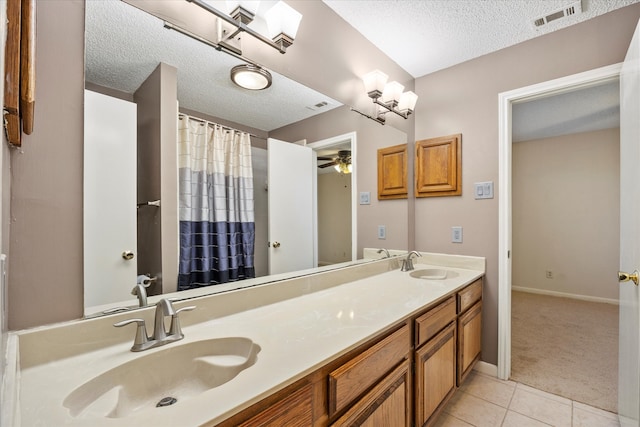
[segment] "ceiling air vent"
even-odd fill
[[[308,106],[305,108],[312,110],[312,111],[316,111],[325,107],[329,105],[329,103],[325,101],[322,101],[312,106]]]
[[[539,27],[543,26],[553,21],[580,13],[582,12],[582,8],[581,1],[577,1],[559,10],[550,13],[542,17],[538,18],[534,20],[534,26]]]

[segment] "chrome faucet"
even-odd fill
[[[380,248],[379,250],[378,248],[377,254],[379,254],[383,252],[385,252],[386,255],[382,258],[390,258],[390,254],[388,250],[384,248]]]
[[[136,323],[137,325],[136,333],[131,351],[135,352],[142,351],[167,344],[184,338],[184,334],[182,333],[178,314],[183,311],[189,311],[195,309],[195,306],[184,307],[176,310],[169,299],[163,298],[156,305],[154,321],[154,331],[152,337],[148,336],[145,320],[140,318],[128,319],[114,324],[115,327],[121,327],[129,324]],[[165,318],[171,316],[171,322],[168,334],[164,322]]]
[[[137,296],[139,304],[139,307],[143,307],[147,306],[147,295],[146,288],[143,284],[139,283],[132,289],[131,294]]]
[[[414,270],[412,255],[416,255],[416,257],[421,257],[420,253],[414,250],[414,251],[409,252],[407,256],[403,261],[401,269],[404,272]]]

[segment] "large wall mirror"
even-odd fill
[[[337,101],[276,73],[272,73],[272,86],[263,92],[238,88],[230,81],[230,70],[242,61],[166,27],[162,20],[119,0],[86,1],[85,67],[85,315],[108,313],[123,306],[133,308],[141,302],[131,293],[142,280],[149,296],[176,291],[179,238],[178,213],[176,135],[179,113],[251,134],[255,212],[255,274],[267,282],[273,246],[269,239],[269,197],[276,191],[267,185],[268,139],[275,137],[313,150],[313,191],[317,194],[315,212],[308,221],[314,220],[318,227],[314,232],[314,265],[321,266],[342,265],[357,258],[359,244],[357,235],[356,174],[347,174],[347,169],[355,169],[358,132],[345,132],[342,128],[304,133],[303,141],[286,139],[289,128],[325,115],[328,123],[335,123],[337,116],[353,114]],[[113,158],[98,149],[91,158],[90,138],[100,141],[109,135],[125,146],[124,139],[113,134],[134,125],[134,147],[117,149]],[[380,132],[377,123],[362,120],[365,135],[381,135],[390,144],[406,141],[406,134],[392,128]],[[87,110],[93,96],[106,97],[116,110],[94,110],[105,127],[101,128],[89,121]],[[134,218],[132,226],[110,225],[110,221],[120,219],[126,209]],[[290,183],[295,180],[292,174],[294,163],[276,167]],[[205,293],[224,291],[244,284],[234,283],[203,288]],[[116,231],[129,236],[129,244],[116,241]],[[184,291],[175,296],[192,297],[196,292]],[[113,270],[128,269],[120,279]],[[126,117],[135,116],[133,125],[128,125]],[[128,165],[136,171],[127,179]],[[290,194],[290,201],[296,200],[296,194]],[[292,267],[278,273],[299,269]],[[115,111],[125,116],[120,120]],[[94,129],[94,137],[87,136]],[[280,207],[288,208],[295,202]]]

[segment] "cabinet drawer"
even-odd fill
[[[456,304],[455,297],[452,296],[420,317],[416,319],[415,324],[416,337],[415,338],[415,347],[417,348],[427,341],[445,327],[456,318]]]
[[[404,326],[375,345],[354,358],[329,374],[329,415],[332,416],[337,412],[346,407],[366,390],[377,382],[402,361],[408,354],[410,350],[410,331],[408,325]]]
[[[464,312],[476,302],[481,299],[482,295],[482,279],[478,279],[457,294],[458,300],[458,312],[459,314]]]

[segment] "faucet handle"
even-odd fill
[[[178,314],[183,311],[189,311],[194,310],[197,306],[189,306],[178,309],[174,312],[176,313],[172,315],[170,328],[169,335],[170,336],[174,335],[182,337],[183,336],[180,323]]]
[[[131,319],[127,319],[116,323],[112,326],[121,327],[133,323],[137,323],[136,335],[135,336],[132,351],[139,351],[136,350],[148,342],[149,338],[147,334],[145,320],[140,318],[135,318]]]
[[[175,311],[176,315],[181,312],[184,311],[191,311],[197,308],[195,307],[197,306],[186,306],[188,307],[183,307],[178,309]]]

